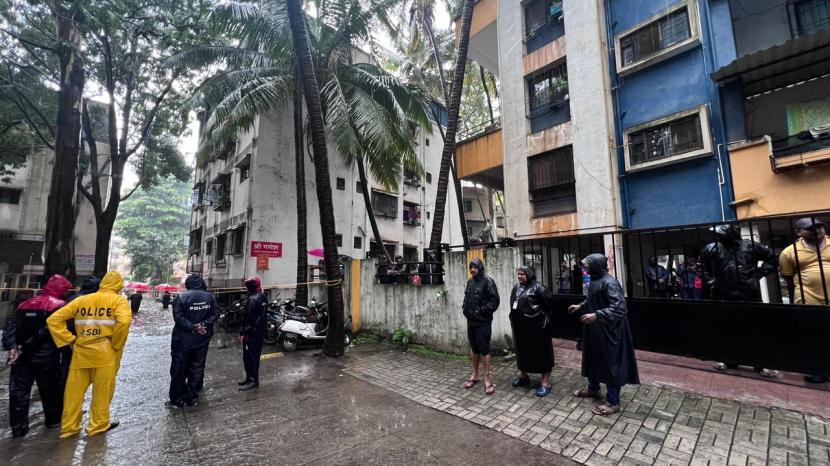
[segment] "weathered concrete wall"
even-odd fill
[[[460,252],[445,255],[445,284],[433,286],[393,285],[381,285],[374,282],[375,260],[367,260],[362,263],[361,306],[362,328],[391,333],[401,327],[414,332],[414,340],[440,350],[462,353],[468,351],[466,328],[467,324],[461,310],[467,279],[467,253]],[[499,308],[494,316],[492,340],[493,347],[507,347],[505,337],[511,334],[508,316],[510,292],[515,283],[515,270],[519,264],[520,254],[517,248],[500,248],[486,250],[485,265],[486,273],[496,281],[501,300]]]

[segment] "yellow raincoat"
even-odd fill
[[[114,392],[115,378],[120,365],[121,354],[127,339],[132,313],[127,300],[119,294],[124,284],[122,277],[116,272],[108,272],[101,281],[98,292],[78,298],[52,314],[46,321],[57,347],[72,345],[73,354],[64,397],[64,406],[60,437],[64,438],[79,433],[81,428],[81,410],[84,398],[90,384],[93,388],[90,418],[87,434],[92,435],[108,430],[110,426],[109,407]],[[74,318],[77,337],[68,331],[66,322]]]

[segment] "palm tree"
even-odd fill
[[[438,75],[439,84],[445,109],[450,103],[450,94],[447,88],[441,53],[439,49],[440,44],[436,37],[434,26],[434,18],[435,0],[412,0],[409,9],[409,24],[412,29],[413,34],[411,38],[412,44],[416,49],[423,42],[422,35],[426,35],[429,41],[433,62]],[[463,203],[463,195],[455,164],[454,149],[450,169],[452,174],[464,249],[469,249],[469,240]],[[441,136],[446,146],[447,141],[445,132],[441,129]],[[440,207],[442,211],[445,207],[442,203]],[[430,245],[430,249],[434,249],[434,245]],[[440,127],[440,120],[436,117],[438,122]],[[441,227],[443,229],[443,219]],[[435,225],[435,219],[432,224]]]
[[[297,288],[295,294],[296,305],[307,306],[308,298],[307,274],[308,268],[307,245],[307,218],[304,151],[302,93],[299,63],[295,59],[294,76],[294,88],[292,97],[293,105],[293,119],[295,158],[295,177],[297,212]]]
[[[458,126],[458,117],[466,65],[473,9],[476,0],[463,0],[461,30],[451,91],[447,108],[448,116],[448,121],[442,158],[437,185],[437,191],[429,249],[438,249],[442,238],[449,173],[455,151],[455,139]]]
[[[301,32],[289,19],[292,5],[279,0],[269,0],[258,4],[232,3],[218,7],[213,12],[214,25],[235,45],[199,47],[175,57],[173,63],[193,67],[224,66],[225,70],[210,77],[198,87],[193,104],[211,108],[211,113],[206,122],[199,151],[200,155],[211,154],[226,140],[252,124],[256,115],[280,109],[284,106],[297,83],[291,68],[296,57],[304,90],[314,158],[327,273],[332,277],[340,276],[336,248],[331,252],[328,239],[334,244],[334,219],[326,220],[327,210],[333,209],[326,153],[319,150],[308,85],[309,80],[301,54],[305,46],[310,54],[315,88],[313,93],[320,108],[323,128],[346,161],[357,164],[363,186],[369,186],[365,171],[367,167],[374,178],[388,187],[396,189],[404,167],[422,170],[417,160],[411,135],[412,127],[429,128],[429,120],[424,109],[424,94],[416,88],[404,84],[376,65],[369,63],[353,63],[354,44],[368,37],[371,22],[378,17],[352,0],[329,1],[324,9],[319,9],[317,18],[303,18]],[[372,211],[368,192],[365,188],[363,193],[376,241],[382,243]],[[342,291],[338,297],[329,295],[331,314],[339,313],[334,306],[339,302],[342,323]],[[295,143],[301,140],[301,122],[295,117]],[[297,43],[303,36],[306,42],[299,47]],[[338,353],[329,347],[328,354]],[[332,253],[335,268],[331,269]],[[390,0],[374,0],[381,3]]]

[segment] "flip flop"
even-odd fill
[[[496,390],[496,386],[493,384],[489,384],[491,385],[485,385],[485,394],[488,395],[492,395]]]
[[[474,387],[480,380],[478,379],[469,379],[466,383],[465,381],[464,388],[466,389],[470,389]]]
[[[585,389],[581,389],[574,392],[572,396],[583,398],[601,399],[602,397],[601,392],[593,392],[589,390]]]
[[[606,403],[595,407],[591,410],[595,415],[605,416],[613,414],[620,412],[620,405],[612,406]]]

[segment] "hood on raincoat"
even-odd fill
[[[740,231],[735,225],[729,224],[722,224],[711,227],[710,230],[714,232],[718,239],[725,242],[730,242],[734,243],[740,241],[741,237]]]
[[[485,269],[483,261],[480,258],[476,257],[470,261],[468,268],[473,267],[477,268],[479,272],[476,276],[483,276]]]
[[[69,280],[61,275],[55,274],[50,277],[47,282],[41,290],[40,294],[24,301],[18,307],[18,309],[25,310],[45,310],[51,312],[64,305],[64,296],[73,286]]]
[[[529,284],[535,281],[536,280],[536,276],[535,271],[532,267],[526,265],[522,265],[518,267],[517,271],[521,271],[525,274],[527,278],[527,282],[525,283]]]
[[[254,277],[252,278],[246,279],[244,283],[247,290],[252,294],[257,293],[261,293],[263,292],[261,284],[261,279],[258,277]]]
[[[595,253],[589,255],[582,260],[582,263],[588,267],[588,272],[591,277],[597,277],[608,273],[608,258],[602,254]]]
[[[207,291],[207,286],[201,274],[197,273],[193,273],[186,278],[185,285],[186,289],[191,290],[200,290]]]
[[[111,271],[107,272],[101,281],[99,287],[99,291],[111,291],[117,293],[121,291],[124,286],[124,281],[119,272]]]
[[[102,280],[94,276],[89,276],[91,277],[86,278],[82,284],[80,291],[79,290],[79,295],[85,295],[93,293],[98,291],[101,281]]]

